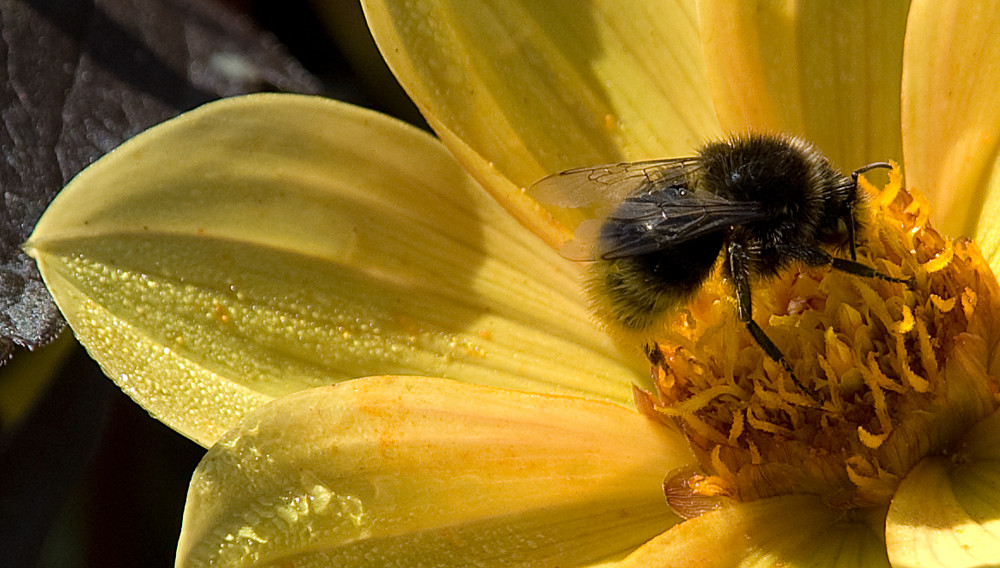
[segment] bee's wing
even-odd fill
[[[572,239],[565,243],[560,251],[563,256],[571,260],[584,261],[598,260],[603,256],[597,245],[605,218],[627,197],[651,192],[658,188],[673,185],[686,185],[688,174],[697,164],[697,158],[671,158],[654,160],[603,165],[569,170],[548,176],[533,184],[528,190],[528,194],[539,202],[564,208],[584,210],[591,218],[582,222],[577,228]]]
[[[607,260],[651,253],[676,246],[705,235],[734,226],[767,219],[763,206],[756,202],[730,200],[706,191],[692,190],[678,186],[667,186],[637,197],[627,199],[605,220],[600,233],[595,256]]]
[[[528,189],[528,194],[539,202],[565,208],[610,209],[616,206],[627,197],[672,184],[685,184],[689,170],[697,164],[696,158],[672,158],[605,165],[568,170],[542,178]]]

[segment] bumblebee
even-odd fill
[[[894,278],[857,261],[855,240],[863,201],[858,193],[858,175],[875,168],[889,168],[889,163],[872,163],[847,175],[841,174],[817,148],[798,137],[754,133],[705,144],[693,157],[664,159],[573,169],[541,179],[528,190],[540,202],[590,213],[560,252],[570,260],[594,262],[588,287],[601,320],[632,330],[643,330],[665,315],[683,306],[710,276],[721,256],[723,276],[731,283],[739,317],[763,351],[788,371],[796,385],[804,390],[780,350],[753,319],[751,283],[774,276],[791,265],[826,266],[862,277],[911,284],[913,279]],[[837,257],[828,251],[846,247],[851,259]]]

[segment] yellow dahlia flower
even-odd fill
[[[178,566],[983,566],[1000,564],[1000,415],[996,414],[1000,327],[995,269],[1000,265],[996,163],[1000,101],[997,3],[887,2],[873,3],[587,2],[365,0],[368,21],[387,61],[438,135],[437,139],[372,112],[316,97],[257,95],[207,105],[138,136],[79,175],[52,204],[27,245],[76,335],[115,382],[156,417],[210,449],[192,480],[178,552]],[[629,338],[611,338],[593,321],[580,288],[581,267],[556,253],[580,219],[534,202],[523,190],[539,178],[568,167],[690,154],[705,139],[743,130],[787,132],[811,139],[845,172],[876,160],[902,159],[907,189],[896,171],[882,191],[866,185],[872,217],[859,245],[865,263],[916,280],[911,288],[822,270],[790,270],[760,289],[757,316],[816,397],[798,392],[739,325],[723,282],[710,283],[662,337],[649,337],[648,360]]]

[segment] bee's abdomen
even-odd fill
[[[592,268],[589,280],[590,296],[597,300],[596,311],[600,317],[629,329],[637,330],[649,326],[658,318],[686,303],[708,277],[721,251],[725,235],[721,232],[709,234],[657,252],[597,262]]]

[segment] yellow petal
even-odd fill
[[[500,0],[480,0],[458,3],[441,0],[420,0],[404,3],[382,0],[363,1],[371,30],[391,69],[442,138],[474,176],[519,219],[539,215],[533,203],[519,191],[544,175],[571,167],[634,159],[686,155],[703,139],[718,132],[705,78],[693,1],[644,2],[639,0],[548,3]]]
[[[778,566],[793,568],[801,567],[888,568],[884,544],[866,522],[846,520],[841,513],[827,508],[816,496],[796,495],[737,504],[705,514],[677,525],[614,566],[618,568],[725,568],[768,568]]]
[[[983,254],[995,273],[1000,273],[1000,176],[990,173],[982,210],[978,218],[976,228],[973,235]],[[994,164],[992,168],[997,169],[998,164]]]
[[[480,566],[542,565],[583,566],[607,556],[622,555],[677,521],[664,502],[661,483],[665,472],[694,460],[681,437],[636,413],[616,405],[577,398],[527,394],[442,380],[411,377],[377,377],[311,390],[278,400],[254,413],[209,451],[192,478],[178,550],[178,566]]]
[[[803,135],[827,154],[840,167],[848,171],[871,162],[901,158],[901,145],[898,127],[902,43],[908,3],[904,1],[872,2],[861,0],[842,2],[787,1],[782,2],[710,0],[698,3],[709,81],[721,124],[728,131],[752,129]]]
[[[936,225],[952,236],[979,236],[980,232],[995,229],[982,222],[980,215],[984,205],[999,185],[992,180],[1000,176],[997,163],[1000,146],[1000,90],[992,87],[1000,82],[1000,44],[996,40],[996,32],[1000,27],[1000,1],[966,2],[914,1],[910,12],[904,56],[902,125],[907,185],[929,195],[935,206]]]
[[[83,172],[57,198],[38,225],[29,245],[55,298],[83,344],[127,393],[167,424],[203,444],[210,444],[249,410],[271,399],[300,389],[378,373],[426,374],[527,390],[583,394],[631,405],[630,382],[641,376],[622,366],[605,336],[592,323],[578,292],[577,270],[510,217],[464,173],[436,139],[379,114],[323,99],[297,96],[259,95],[214,103],[142,134]]]
[[[994,413],[982,421],[968,434],[964,443],[958,444],[955,458],[936,457],[923,460],[902,480],[890,507],[886,525],[887,548],[894,566],[946,567],[953,568],[992,566],[1000,565],[1000,413]]]

